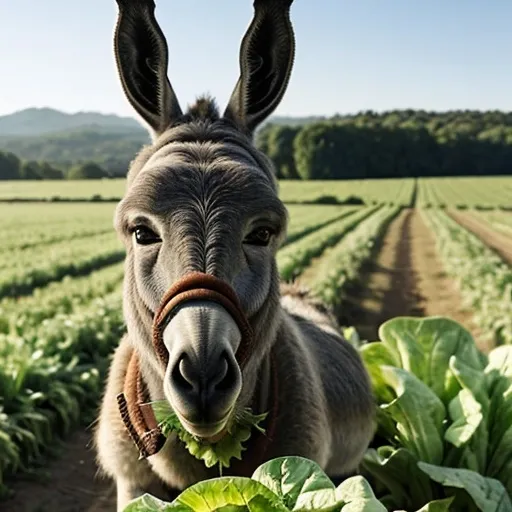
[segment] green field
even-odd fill
[[[435,206],[476,207],[474,206],[492,208],[499,207],[512,208],[512,177],[474,177],[444,178],[419,178],[417,202],[419,206]]]
[[[395,204],[401,206],[458,206],[471,207],[475,206],[512,208],[512,176],[507,177],[470,177],[405,179],[309,181],[284,180],[280,182],[280,196],[286,203],[299,202],[314,202],[326,197],[334,197],[341,202],[351,197],[361,198],[366,204]],[[120,199],[125,192],[125,179],[112,179],[110,180],[56,181],[0,181],[0,200],[27,198],[32,199],[49,199],[54,198],[87,200],[99,195],[102,199]]]
[[[4,235],[0,251],[0,492],[3,480],[36,465],[43,454],[80,424],[93,419],[102,390],[110,356],[124,330],[121,292],[122,288],[124,249],[113,228],[114,203],[2,202],[0,206],[0,216],[4,222]],[[474,236],[449,217],[449,206],[463,206],[497,232],[512,233],[512,213],[498,209],[512,207],[512,178],[464,178],[313,182],[281,181],[279,193],[286,203],[290,216],[288,235],[276,259],[283,280],[299,279],[327,304],[339,309],[353,287],[358,285],[365,264],[375,257],[374,249],[403,209],[416,205],[437,243],[437,252],[447,274],[456,281],[463,297],[475,312],[476,323],[494,344],[512,344],[512,269]],[[125,180],[108,180],[100,182],[0,182],[0,198],[89,198],[98,194],[104,197],[121,197]],[[340,202],[354,195],[363,199],[364,205],[293,204],[318,200],[323,196],[335,196]],[[491,211],[474,211],[471,206],[496,208]],[[447,209],[435,208],[443,204]]]

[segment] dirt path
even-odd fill
[[[380,244],[376,249],[375,258],[365,266],[361,285],[357,288],[340,312],[340,320],[345,324],[354,325],[364,339],[375,340],[378,336],[378,326],[388,319],[397,316],[425,316],[442,315],[452,318],[468,329],[478,341],[480,333],[472,322],[472,312],[462,309],[462,300],[454,282],[445,274],[436,252],[434,237],[416,210],[404,209],[389,226]]]
[[[9,487],[15,491],[13,498],[5,501],[0,501],[0,512],[115,512],[115,490],[112,484],[98,477],[91,440],[92,435],[90,429],[83,429],[78,431],[64,444],[61,457],[49,461],[44,470],[47,474],[37,480],[17,476],[15,482],[8,482]]]
[[[453,209],[448,211],[448,214],[462,226],[470,231],[482,240],[486,245],[497,253],[503,260],[512,265],[512,238],[511,236],[493,229],[490,225],[471,214],[471,213]]]

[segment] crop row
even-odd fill
[[[306,268],[313,258],[320,255],[325,249],[336,244],[345,235],[362,221],[381,207],[368,207],[360,209],[349,215],[335,222],[315,231],[284,247],[278,254],[277,261],[280,274],[284,280],[289,280],[298,275]]]
[[[75,204],[0,204],[0,216],[3,222],[3,239],[0,249],[0,253],[5,253],[9,251],[17,251],[58,242],[74,240],[79,238],[107,233],[113,233],[113,225],[114,205],[98,205],[86,207]]]
[[[476,206],[492,208],[501,207],[510,207],[510,198],[512,194],[512,179],[508,177],[438,177],[434,178],[418,178],[418,193],[417,202],[419,207],[456,206],[474,207]]]
[[[9,260],[12,253],[19,254],[21,250],[34,249],[40,250],[49,245],[61,242],[70,243],[76,243],[77,240],[87,238],[99,236],[105,234],[112,234],[112,226],[106,226],[102,228],[95,226],[78,227],[71,225],[65,225],[57,229],[53,229],[47,228],[39,233],[27,233],[28,229],[20,236],[11,236],[0,248],[0,257]]]
[[[472,214],[482,219],[488,223],[492,228],[505,234],[512,235],[512,213],[508,212],[493,210],[495,211],[478,211],[472,212]]]
[[[37,287],[42,286],[62,278],[67,275],[82,275],[100,267],[121,261],[125,254],[124,248],[113,234],[109,233],[92,238],[78,239],[72,243],[66,242],[51,245],[40,250],[33,249],[28,251],[11,252],[0,256],[0,297],[13,296],[27,294]]]
[[[457,281],[465,302],[476,312],[474,319],[482,331],[493,337],[492,344],[512,343],[512,269],[504,262],[476,236],[465,229],[441,210],[422,210],[422,215],[436,237],[438,250],[441,256],[443,265],[448,273]]]
[[[80,421],[90,421],[100,395],[109,356],[121,337],[124,327],[121,304],[121,294],[118,290],[102,299],[96,299],[85,308],[76,311],[70,315],[60,314],[31,329],[26,329],[22,335],[0,334],[0,387],[2,394],[0,405],[0,490],[7,490],[1,485],[5,475],[11,475],[37,461],[43,451]]]
[[[356,280],[364,263],[371,257],[373,248],[388,224],[400,211],[400,207],[390,206],[385,206],[359,224],[356,228],[341,239],[341,241],[320,258],[313,268],[308,271],[307,276],[303,281],[312,291],[326,303],[332,306],[337,306],[342,302],[344,293],[348,286]]]
[[[331,205],[288,205],[289,223],[287,237],[282,247],[292,243],[306,235],[338,220],[354,212],[358,207]]]
[[[90,274],[80,277],[65,276],[61,281],[52,282],[48,286],[35,289],[31,295],[19,298],[6,298],[0,302],[0,333],[16,333],[21,335],[28,329],[35,327],[43,321],[58,314],[69,314],[96,298],[100,298],[111,293],[120,286],[124,272],[124,263],[118,263],[95,271]]]
[[[52,229],[66,226],[112,226],[115,208],[114,204],[49,203],[42,204],[33,203],[0,203],[0,216],[4,223],[4,230],[23,233],[27,230],[27,234],[42,231],[49,227]],[[81,187],[88,186],[84,183]]]

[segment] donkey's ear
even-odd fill
[[[181,117],[182,112],[172,87],[167,77],[168,51],[166,40],[155,18],[155,4],[153,0],[117,0],[119,10],[114,39],[114,50],[118,71],[124,92],[132,106],[150,127],[157,137],[174,121]]]
[[[252,134],[256,127],[276,109],[286,90],[290,77],[294,59],[295,49],[294,35],[289,13],[293,0],[254,0],[254,17],[241,43],[240,56],[240,76],[223,116],[233,121],[248,134]]]

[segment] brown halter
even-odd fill
[[[241,341],[235,357],[242,370],[253,350],[253,331],[242,309],[235,291],[225,282],[213,276],[199,272],[192,272],[180,279],[166,292],[154,317],[152,332],[153,348],[165,368],[168,362],[168,352],[162,338],[164,329],[172,317],[177,307],[188,301],[207,300],[219,303],[231,314],[241,332]],[[152,407],[148,404],[149,394],[142,377],[136,352],[134,351],[128,364],[123,391],[117,397],[120,413],[124,423],[142,458],[146,458],[157,453],[163,446],[166,439],[158,426]],[[248,450],[253,456],[232,463],[232,471],[243,476],[250,476],[254,470],[263,460],[263,456],[274,435],[278,404],[277,375],[273,357],[271,361],[272,389],[272,402],[267,421],[266,434],[259,433],[256,439],[250,438]]]

